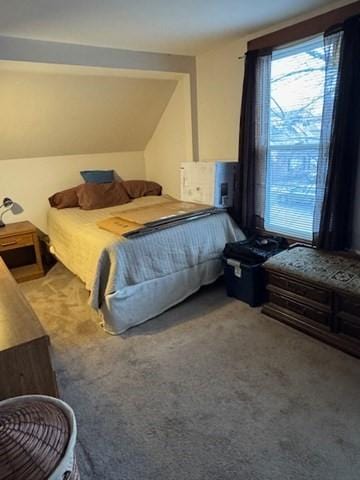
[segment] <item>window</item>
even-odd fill
[[[269,108],[267,108],[267,142],[264,215],[264,226],[266,230],[303,239],[312,240],[318,160],[320,153],[326,65],[323,36],[273,51],[271,58],[270,73]]]

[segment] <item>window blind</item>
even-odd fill
[[[323,135],[322,126],[327,117],[331,117],[333,98],[330,93],[335,90],[338,56],[334,50],[340,46],[334,44],[332,53],[325,50],[323,36],[319,36],[272,51],[270,73],[266,75],[268,84],[260,98],[262,105],[262,125],[266,125],[266,135],[262,132],[262,138],[266,138],[264,204],[264,226],[266,230],[298,238],[311,240],[313,236],[315,204],[319,199],[317,183],[320,150],[326,148],[327,137]],[[330,81],[325,82],[327,72],[328,68],[333,68],[333,74]],[[333,61],[329,62],[330,56]]]

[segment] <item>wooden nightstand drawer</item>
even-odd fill
[[[16,235],[0,238],[0,252],[27,246],[30,246],[34,244],[33,235],[31,234],[22,234],[20,235]]]

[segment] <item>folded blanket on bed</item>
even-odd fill
[[[159,229],[168,228],[193,218],[217,213],[224,210],[207,205],[190,202],[185,202],[173,199],[169,197],[167,202],[162,202],[144,207],[126,210],[122,210],[119,215],[114,215],[98,222],[97,225],[101,228],[117,235],[130,238],[151,233]]]

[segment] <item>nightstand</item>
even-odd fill
[[[19,282],[38,278],[44,275],[44,272],[41,255],[39,240],[36,227],[27,221],[9,224],[0,229],[0,255],[3,259],[10,270],[15,279]]]

